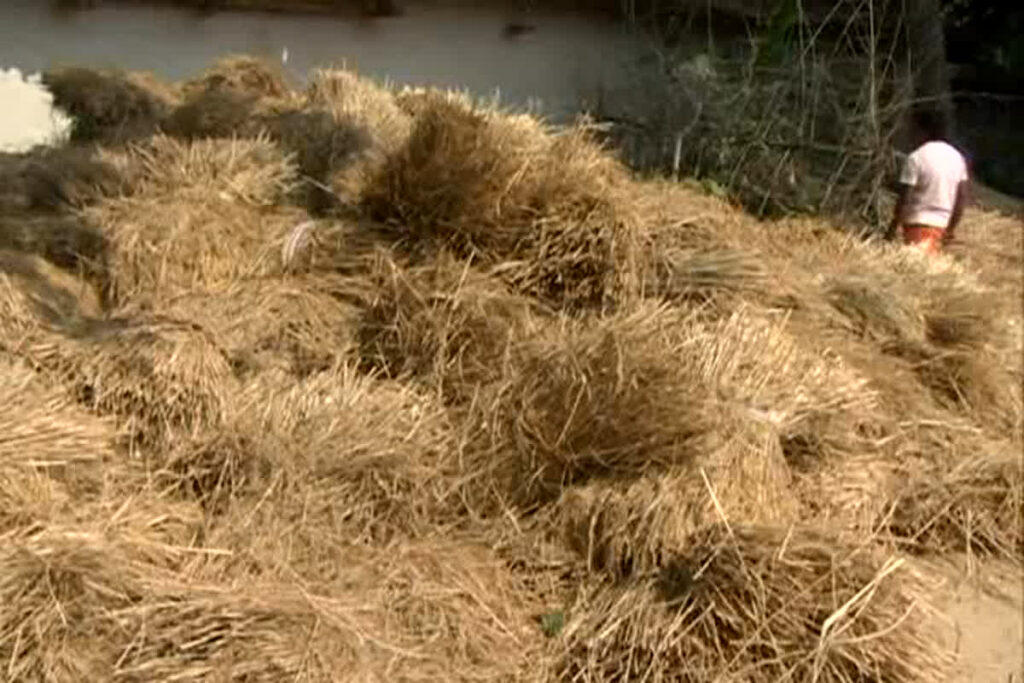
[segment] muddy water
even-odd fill
[[[216,58],[231,53],[249,53],[280,61],[297,80],[315,65],[348,65],[361,73],[401,83],[461,87],[484,96],[498,92],[503,103],[524,105],[531,101],[551,118],[562,118],[602,93],[628,86],[642,42],[620,24],[595,16],[541,11],[512,15],[500,9],[404,4],[402,16],[376,18],[236,12],[201,14],[192,10],[142,5],[105,6],[93,9],[56,11],[45,0],[4,0],[0,15],[0,68],[17,67],[27,75],[56,65],[68,64],[148,70],[171,80],[193,75]],[[513,35],[504,29],[510,21],[529,25],[531,30]]]

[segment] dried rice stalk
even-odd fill
[[[947,662],[930,617],[927,584],[899,559],[886,557],[873,549],[809,531],[720,525],[694,537],[680,556],[658,576],[621,587],[601,589],[577,605],[578,612],[562,636],[567,648],[560,680],[757,681],[799,680],[856,681],[868,677],[891,681],[940,681]]]
[[[321,276],[295,276],[284,278],[265,278],[232,281],[192,291],[168,302],[162,309],[166,314],[195,322],[214,337],[230,358],[252,370],[279,366],[298,376],[326,370],[338,364],[355,348],[358,323],[356,310],[332,295],[333,281]]]
[[[14,465],[44,470],[59,470],[103,460],[113,455],[114,432],[110,424],[69,405],[66,397],[57,390],[44,388],[33,372],[26,367],[2,362],[0,366],[0,404],[5,408],[0,414],[0,468]]]
[[[446,411],[436,400],[403,384],[371,380],[344,366],[289,383],[273,376],[257,376],[231,403],[226,426],[176,445],[160,475],[161,480],[198,498],[211,510],[249,515],[250,505],[256,504],[246,525],[262,520],[278,529],[289,528],[285,541],[299,545],[298,539],[337,538],[353,541],[385,540],[396,535],[428,533],[441,511],[457,503],[446,500],[453,485],[444,478],[455,456],[453,438]]]
[[[739,431],[713,452],[698,457],[692,467],[662,475],[649,475],[632,482],[605,481],[566,491],[557,505],[567,544],[586,558],[588,569],[605,571],[620,579],[649,573],[661,567],[685,547],[689,537],[697,530],[717,521],[722,514],[752,524],[782,524],[797,521],[798,506],[792,490],[791,476],[781,450],[778,434],[770,425],[750,423],[736,426]]]
[[[0,613],[0,647],[7,673],[17,680],[77,681],[84,680],[168,681],[201,681],[220,674],[230,679],[273,681],[309,674],[311,680],[331,681],[331,666],[306,655],[312,645],[321,657],[344,647],[326,647],[317,635],[318,611],[302,598],[267,586],[248,594],[214,587],[188,587],[153,562],[152,546],[140,555],[130,542],[107,541],[101,534],[67,531],[47,532],[13,542],[9,539],[0,552],[0,595],[4,606]]]
[[[231,369],[222,351],[210,337],[190,324],[156,318],[131,321],[120,319],[94,322],[74,336],[52,335],[27,349],[26,354],[33,362],[62,380],[72,395],[88,407],[104,415],[115,415],[133,445],[149,446],[220,422],[233,379]]]
[[[252,139],[205,139],[188,142],[161,135],[131,146],[122,154],[106,153],[104,158],[119,166],[132,169],[133,194],[170,201],[201,201],[217,198],[254,206],[269,206],[279,202],[296,184],[295,164],[265,134]]]
[[[694,381],[682,359],[683,344],[679,340],[680,316],[657,306],[646,306],[630,314],[601,319],[588,324],[569,319],[556,320],[512,349],[503,380],[484,389],[479,399],[469,409],[476,426],[470,458],[465,462],[473,487],[483,487],[486,496],[497,496],[507,504],[529,506],[556,498],[563,487],[607,476],[635,478],[649,472],[686,464],[716,440],[717,404],[704,386]]]
[[[629,211],[625,170],[591,140],[589,130],[583,125],[554,136],[528,117],[512,117],[435,92],[415,96],[415,120],[407,145],[391,155],[365,196],[364,207],[370,216],[393,226],[398,238],[410,246],[439,244],[459,255],[480,257],[486,265],[500,266],[500,274],[521,291],[570,307],[602,306],[621,297],[637,295],[640,287],[639,225]]]
[[[284,75],[280,67],[271,62],[245,55],[232,55],[218,60],[197,78],[184,83],[181,88],[186,97],[193,96],[209,90],[225,90],[240,94],[263,98],[286,99],[291,93],[285,81]]]
[[[444,255],[425,266],[403,267],[382,253],[373,261],[368,278],[374,286],[363,317],[360,335],[361,355],[371,366],[382,369],[391,377],[413,376],[437,387],[450,399],[469,399],[481,382],[498,378],[507,350],[516,340],[528,337],[536,324],[537,307],[529,300],[511,293],[502,282]]]
[[[307,106],[328,108],[337,120],[350,120],[367,128],[375,138],[375,147],[383,151],[395,149],[405,143],[411,128],[411,121],[408,115],[400,109],[395,100],[394,94],[386,84],[382,86],[350,71],[335,69],[315,69],[311,75],[309,88],[306,94]]]
[[[99,298],[94,288],[83,280],[55,267],[38,256],[8,251],[0,251],[0,317],[3,323],[0,327],[0,347],[14,353],[42,329],[75,329],[101,313]]]
[[[210,196],[195,202],[172,197],[135,196],[106,203],[89,209],[89,213],[109,237],[113,250],[113,291],[119,303],[149,306],[165,301],[195,288],[223,287],[232,281],[280,272],[279,260],[276,253],[281,240],[305,214],[292,209],[278,209],[267,211]]]
[[[951,462],[936,462],[909,469],[902,486],[895,498],[890,526],[892,532],[912,549],[931,553],[968,552],[999,556],[1018,563],[1024,552],[1024,533],[1020,524],[1024,511],[1024,469],[1019,456],[1019,447],[1011,444],[988,446],[992,451],[979,453]]]

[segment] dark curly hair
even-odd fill
[[[913,111],[912,116],[912,122],[915,129],[929,140],[946,140],[949,134],[949,128],[947,118],[940,112],[934,109],[926,108],[921,108]]]

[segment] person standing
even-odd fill
[[[914,113],[913,123],[919,138],[919,146],[907,157],[899,178],[900,188],[892,220],[886,234],[886,239],[894,240],[901,228],[904,243],[922,248],[929,253],[938,253],[953,240],[967,202],[969,177],[966,159],[955,147],[948,142],[943,118],[935,111],[921,110]]]

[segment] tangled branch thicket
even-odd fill
[[[597,143],[586,124],[563,131],[447,92],[391,90],[347,72],[318,72],[307,93],[294,93],[254,60],[230,60],[196,81],[137,95],[148,81],[77,72],[58,96],[102,148],[47,153],[3,170],[22,212],[0,222],[0,678],[22,681],[518,681],[706,680],[935,681],[949,664],[928,578],[916,561],[963,551],[1020,562],[1022,392],[1020,220],[972,209],[963,230],[978,246],[974,263],[926,259],[897,247],[856,241],[816,219],[763,223],[688,184],[637,180]],[[249,108],[229,127],[188,128],[222,103],[208,92],[247,94]],[[337,131],[359,129],[363,147],[309,156]],[[41,182],[58,201],[31,204]],[[308,192],[312,169],[328,203]]]
[[[652,67],[638,67],[637,84],[626,98],[610,97],[595,108],[594,115],[613,123],[611,135],[636,167],[699,178],[734,198],[753,213],[765,217],[795,214],[836,214],[870,225],[885,220],[886,193],[896,170],[894,146],[906,113],[913,103],[913,81],[905,67],[904,18],[896,2],[838,3],[823,17],[801,14],[794,9],[789,21],[779,18],[799,3],[782,3],[775,17],[748,36],[698,54],[686,46],[657,48]]]

